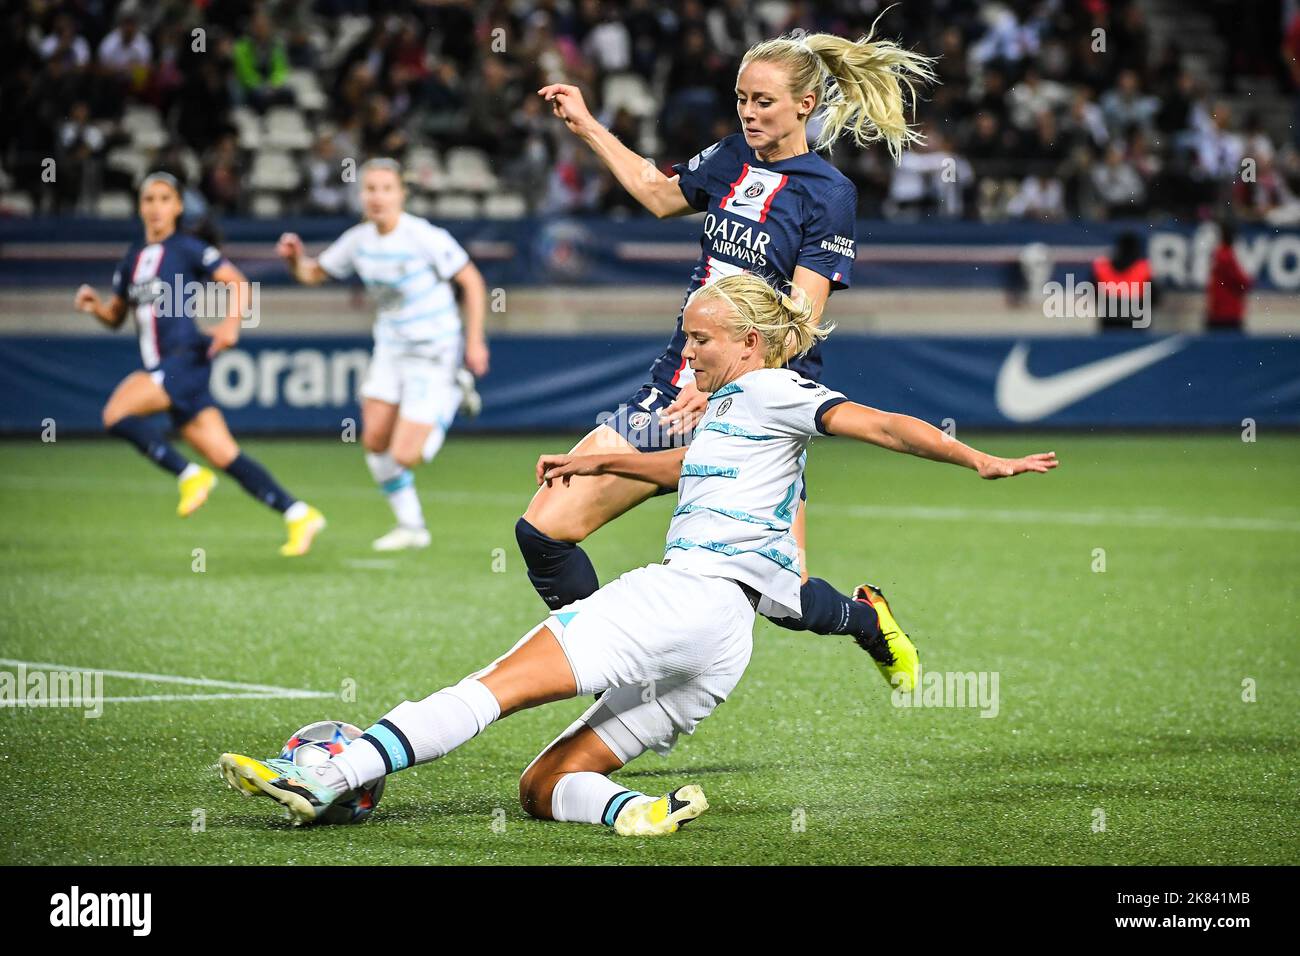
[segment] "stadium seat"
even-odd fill
[[[35,210],[31,196],[26,193],[16,192],[0,195],[0,214],[19,216],[32,216]]]
[[[134,147],[121,146],[110,150],[105,157],[105,166],[109,169],[121,172],[129,177],[134,182],[141,180],[150,167],[150,153],[145,149]]]
[[[278,150],[305,150],[312,145],[313,135],[300,112],[294,107],[275,107],[268,111],[265,121],[262,146]]]
[[[520,218],[526,216],[528,212],[526,200],[518,193],[504,193],[487,196],[483,204],[482,213],[486,218],[502,219]]]
[[[496,178],[492,171],[488,158],[481,150],[468,147],[455,147],[446,152],[446,188],[454,190],[483,193],[492,190],[496,185]]]
[[[249,186],[254,190],[279,193],[290,191],[298,187],[302,178],[301,170],[288,153],[268,150],[259,152],[255,155],[248,179]]]
[[[327,99],[320,86],[316,73],[312,70],[300,69],[293,71],[287,76],[286,84],[294,91],[296,104],[301,108],[309,112],[321,112],[327,104]]]
[[[644,117],[652,115],[658,110],[655,101],[644,79],[636,74],[629,73],[609,76],[605,81],[602,93],[603,108],[611,115],[619,109],[625,109],[635,117]]]
[[[95,204],[95,215],[105,218],[123,219],[132,217],[136,212],[136,204],[130,194],[123,192],[107,192],[100,195]]]
[[[446,172],[435,151],[427,147],[413,147],[408,151],[404,165],[405,169],[404,178],[407,183],[427,192],[438,192],[446,187]]]
[[[230,119],[237,131],[240,144],[246,150],[258,150],[262,144],[262,131],[261,124],[257,115],[253,110],[247,107],[234,107],[230,113]]]
[[[433,215],[433,203],[425,196],[418,194],[411,194],[405,204],[405,210],[414,215],[422,217],[428,217]]]
[[[283,203],[279,196],[273,193],[262,192],[254,195],[251,202],[251,212],[253,216],[261,218],[274,218],[283,214]]]
[[[480,213],[480,204],[476,197],[468,195],[454,194],[445,194],[437,197],[432,204],[432,215],[441,219],[467,219],[476,218]]]
[[[128,134],[133,145],[142,149],[159,149],[166,145],[170,137],[161,120],[158,110],[150,106],[133,104],[126,107],[121,123],[123,132]]]

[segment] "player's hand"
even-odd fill
[[[101,305],[101,301],[95,289],[86,283],[78,288],[75,298],[75,309],[91,314],[96,314]]]
[[[475,340],[468,340],[465,345],[464,365],[476,378],[480,378],[488,373],[490,352],[486,343],[482,338]]]
[[[292,262],[301,257],[304,251],[304,244],[297,233],[284,233],[277,242],[276,251],[277,255]]]
[[[239,330],[238,325],[227,322],[223,322],[212,329],[211,337],[212,340],[206,354],[210,360],[222,351],[235,345],[239,337]]]
[[[1058,467],[1059,463],[1054,452],[1036,454],[1014,459],[1000,458],[992,456],[984,456],[977,469],[980,477],[992,480],[1031,472],[1044,473]]]
[[[708,394],[700,391],[692,381],[682,388],[673,402],[659,412],[660,422],[667,425],[666,431],[668,435],[689,434],[703,417],[708,407]]]
[[[554,480],[561,479],[565,486],[569,486],[571,477],[575,475],[603,475],[604,456],[592,455],[557,454],[540,456],[536,466],[536,478],[539,486],[544,484],[549,487]]]
[[[554,115],[562,119],[570,132],[581,134],[597,123],[585,103],[583,96],[577,86],[566,84],[550,84],[537,91],[551,106]]]

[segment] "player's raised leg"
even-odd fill
[[[652,484],[612,475],[596,476],[574,476],[568,486],[558,482],[539,488],[524,515],[516,524],[517,541],[528,568],[528,576],[537,592],[553,611],[593,594],[600,585],[589,556],[577,544],[600,527],[654,495],[658,489]],[[591,431],[573,449],[571,454],[636,452],[635,446],[611,428],[602,424]]]
[[[325,520],[320,511],[289,494],[259,462],[242,452],[229,430],[220,409],[208,405],[183,425],[181,430],[183,437],[211,463],[231,475],[251,496],[282,514],[288,530],[288,539],[279,551],[285,556],[297,556],[307,553],[315,536],[325,527]]]
[[[146,371],[136,371],[126,377],[112,393],[102,412],[103,425],[109,433],[132,443],[143,454],[160,467],[177,477],[180,494],[178,514],[184,518],[203,504],[216,481],[212,471],[188,461],[169,441],[149,416],[165,411],[171,406],[171,400],[164,389]]]

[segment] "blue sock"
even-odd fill
[[[801,586],[800,597],[803,614],[801,618],[771,618],[772,622],[787,629],[798,631],[806,630],[825,635],[838,634],[851,634],[860,640],[874,640],[880,636],[878,617],[873,607],[863,601],[856,601],[838,592],[824,579],[810,578]]]
[[[126,416],[108,429],[109,433],[127,440],[137,447],[144,455],[164,469],[175,475],[179,476],[189,463],[166,439],[159,429],[145,418],[134,416]]]
[[[295,503],[296,499],[287,493],[275,480],[268,471],[255,460],[242,453],[224,469],[255,499],[282,513]]]
[[[549,608],[555,610],[593,594],[599,587],[597,575],[589,558],[582,549],[573,543],[555,540],[539,531],[524,518],[520,518],[516,525],[517,542],[527,565],[529,579]]]

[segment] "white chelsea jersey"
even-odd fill
[[[469,262],[469,256],[451,234],[422,218],[403,212],[394,230],[381,235],[373,223],[365,222],[349,228],[317,258],[322,270],[338,280],[357,274],[379,304],[374,334],[377,346],[401,349],[420,349],[450,345],[460,340],[462,322],[449,280]]]
[[[678,503],[669,528],[664,560],[674,567],[745,582],[776,605],[774,616],[800,616],[801,569],[797,545],[790,529],[800,504],[807,444],[814,435],[821,434],[821,418],[826,410],[847,400],[843,395],[786,369],[753,370],[711,394],[707,411],[696,428],[682,465]]]

